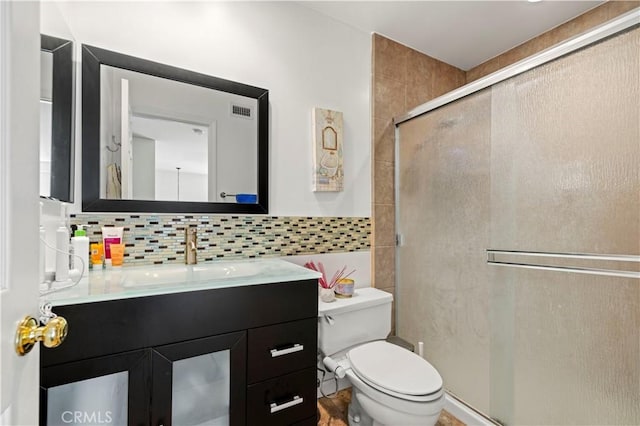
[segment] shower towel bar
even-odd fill
[[[488,249],[487,251],[488,255],[495,254],[502,254],[523,256],[540,257],[566,258],[577,259],[588,259],[608,261],[635,262],[640,263],[640,256],[634,255],[615,255],[603,254],[581,253],[564,253],[542,252],[532,252],[504,250],[498,250]]]
[[[636,271],[579,267],[558,266],[552,265],[546,265],[531,263],[495,260],[495,255],[501,255],[566,259],[596,260],[603,261],[612,261],[640,263],[640,256],[632,255],[618,255],[579,253],[562,253],[534,252],[499,250],[495,250],[487,249],[487,264],[491,265],[544,270],[578,273],[596,275],[622,277],[640,279],[640,271]]]

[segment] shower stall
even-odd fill
[[[448,391],[479,411],[504,424],[522,425],[597,424],[640,424],[640,27],[640,11],[636,9],[620,18],[426,104],[396,120],[396,189],[397,231],[401,236],[397,254],[397,334],[412,342],[425,341],[425,357],[440,372]]]

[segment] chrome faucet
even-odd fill
[[[185,264],[190,265],[197,264],[197,228],[193,227],[187,227],[185,230]]]

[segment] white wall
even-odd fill
[[[155,172],[156,164],[155,159],[156,153],[155,140],[137,136],[133,136],[132,141],[133,158],[132,167],[133,199],[146,200],[155,200]]]
[[[179,178],[180,182],[179,201],[197,201],[202,202],[207,200],[208,193],[207,188],[207,175],[203,174],[180,171]],[[155,200],[177,200],[178,188],[177,170],[156,169],[155,174]]]
[[[370,166],[370,36],[299,4],[288,2],[112,2],[61,2],[55,3],[78,44],[83,43],[269,89],[270,95],[270,215],[329,216],[370,216],[371,171]],[[344,164],[345,170],[345,191],[338,193],[315,193],[311,191],[312,162],[311,143],[311,111],[313,107],[330,108],[344,112],[345,126]],[[55,25],[47,25],[47,11],[43,9],[43,27],[55,36]],[[80,211],[81,185],[76,181],[76,211]],[[78,120],[76,142],[80,145],[80,120]],[[81,176],[80,161],[77,161],[76,176]]]
[[[53,103],[41,100],[40,103],[40,140],[39,147],[40,165],[39,194],[45,196],[49,196],[51,191],[51,157],[52,121],[52,104]]]

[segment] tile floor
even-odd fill
[[[347,410],[349,402],[351,398],[351,389],[346,389],[338,392],[336,398],[320,398],[317,404],[320,415],[318,426],[348,426],[347,415]],[[436,426],[466,426],[465,424],[444,410],[441,414]]]

